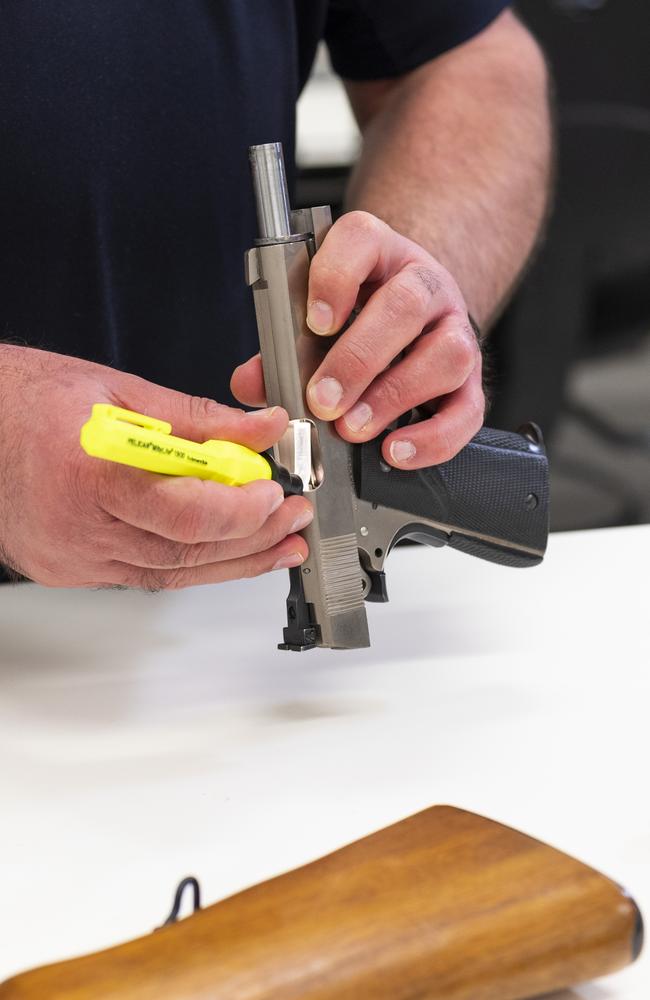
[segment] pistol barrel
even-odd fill
[[[278,142],[251,146],[249,152],[250,161],[257,211],[260,240],[282,240],[292,235],[291,215],[282,144]]]

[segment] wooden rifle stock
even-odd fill
[[[28,972],[0,985],[0,1000],[286,1000],[523,1000],[615,971],[634,960],[641,949],[642,923],[637,905],[612,881],[560,852],[502,825],[452,807],[434,807],[348,846],[320,860],[249,889],[145,937],[97,954]]]

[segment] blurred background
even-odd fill
[[[650,522],[650,13],[646,0],[523,0],[514,7],[544,47],[553,73],[557,104],[558,170],[553,212],[542,244],[518,292],[490,336],[495,398],[488,424],[510,430],[532,418],[542,426],[551,459],[553,530],[565,530]],[[331,71],[323,48],[298,108],[298,204],[330,204],[340,213],[347,175],[358,151],[360,139],[342,87]]]

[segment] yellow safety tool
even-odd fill
[[[275,464],[264,456],[244,446],[228,441],[214,440],[198,443],[173,436],[171,423],[108,404],[98,403],[93,405],[91,418],[82,426],[80,438],[81,446],[88,455],[152,472],[175,476],[186,476],[215,481],[230,486],[240,486],[255,480],[277,478]]]

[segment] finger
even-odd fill
[[[481,358],[475,335],[456,316],[444,318],[431,332],[421,336],[402,360],[377,376],[355,405],[336,422],[336,428],[341,437],[353,443],[370,440],[401,416],[413,408],[453,392],[464,384]]]
[[[166,569],[191,568],[244,557],[272,548],[290,534],[294,534],[304,529],[313,520],[313,509],[310,503],[301,497],[290,497],[267,520],[261,529],[246,538],[225,541],[189,544],[168,539],[123,523],[113,523],[99,543],[107,558],[143,568]]]
[[[257,354],[235,369],[231,378],[230,387],[234,397],[244,404],[250,406],[266,406],[266,399],[261,359],[261,355]]]
[[[401,469],[417,469],[439,464],[450,460],[468,443],[481,427],[484,419],[485,402],[481,385],[480,365],[460,389],[441,400],[436,412],[432,417],[422,422],[404,427],[388,435],[382,445],[382,453],[386,462]]]
[[[414,244],[397,233],[376,217],[360,210],[344,214],[330,229],[310,265],[309,278],[307,324],[313,332],[322,335],[330,335],[338,331],[347,319],[355,306],[361,285],[368,281],[384,281],[399,270],[417,250]]]
[[[192,396],[164,388],[137,378],[133,377],[127,380],[119,398],[113,399],[116,405],[165,420],[172,424],[172,431],[175,435],[201,442],[211,439],[231,440],[258,451],[267,450],[284,434],[288,420],[286,412],[280,407],[252,412],[248,412],[218,403],[208,398]]]
[[[191,544],[247,537],[259,530],[269,517],[283,503],[284,495],[281,486],[273,481],[259,480],[240,487],[230,487],[209,480],[181,477],[168,477],[109,463],[101,463],[94,486],[96,499],[100,508],[118,519],[134,526],[175,541]]]
[[[307,399],[314,415],[324,420],[336,419],[351,408],[376,377],[413,341],[419,336],[424,328],[448,315],[456,316],[455,323],[466,325],[466,320],[446,283],[446,275],[432,263],[407,265],[375,292],[354,322],[333,345],[307,387]]]
[[[146,569],[123,563],[116,562],[104,570],[105,583],[149,591],[176,590],[198,585],[220,583],[230,580],[254,577],[273,570],[286,569],[301,565],[308,553],[306,542],[298,535],[291,535],[270,549],[241,558],[189,568],[163,569]]]

